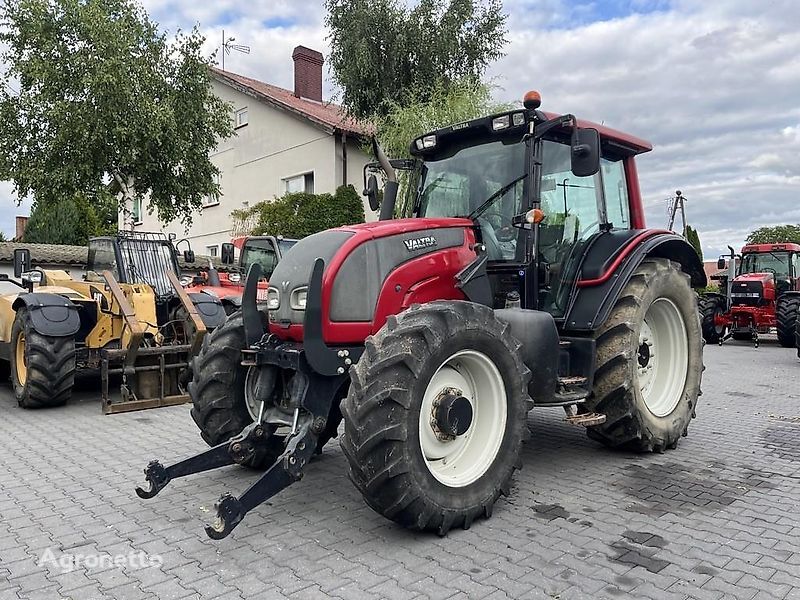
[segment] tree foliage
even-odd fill
[[[787,224],[785,225],[767,226],[756,229],[749,234],[746,239],[746,243],[751,244],[778,243],[795,243],[800,244],[800,224],[793,225]]]
[[[26,226],[23,241],[29,243],[66,244],[73,245],[86,245],[91,236],[111,234],[117,231],[117,199],[106,192],[98,197],[74,196],[70,198],[63,198],[42,204],[37,200],[33,203],[30,217]]]
[[[165,222],[178,218],[188,222],[192,211],[199,208],[204,197],[220,193],[215,177],[218,172],[209,159],[209,151],[233,132],[229,106],[212,94],[208,60],[200,54],[204,39],[196,29],[168,41],[135,0],[2,0],[0,41],[6,49],[1,55],[6,67],[0,91],[0,177],[13,180],[19,197],[33,196],[38,205],[68,206],[71,198],[96,196],[113,179],[126,197],[148,197],[148,205]]]
[[[301,238],[327,229],[364,222],[365,217],[361,198],[352,185],[338,187],[334,195],[328,194],[289,193],[272,201],[260,202],[246,210],[235,211],[231,214],[235,222],[250,224],[237,233],[249,233],[255,235],[279,235],[292,238]]]
[[[506,19],[500,0],[419,0],[414,7],[397,0],[325,0],[326,24],[330,32],[331,53],[329,62],[333,78],[342,88],[342,103],[351,114],[360,118],[387,114],[393,104],[401,104],[412,98],[423,103],[431,99],[437,87],[466,79],[479,81],[489,63],[502,56],[502,49],[506,41]]]
[[[697,230],[688,225],[685,227],[685,232],[684,236],[686,239],[693,247],[697,253],[701,261],[703,261],[703,256],[702,247]]]

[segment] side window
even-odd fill
[[[604,158],[600,160],[606,203],[607,218],[615,229],[629,229],[631,225],[630,220],[629,205],[623,161],[611,161]]]
[[[102,239],[90,240],[88,250],[87,271],[91,271],[99,275],[105,270],[110,270],[118,281],[119,275],[117,269],[116,257],[114,249],[114,244],[112,240]]]

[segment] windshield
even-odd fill
[[[133,238],[120,240],[119,245],[123,263],[124,279],[127,283],[143,283],[151,286],[159,297],[173,294],[173,289],[166,275],[166,271],[178,272],[173,246],[168,242],[156,242]]]
[[[271,240],[250,240],[245,245],[242,251],[242,265],[245,270],[249,268],[251,264],[257,263],[261,266],[262,274],[266,279],[270,278],[279,260]],[[287,240],[278,240],[281,253],[285,252],[296,242]]]
[[[770,252],[768,253],[759,253],[745,254],[742,260],[739,274],[768,272],[774,273],[776,277],[787,278],[790,276],[789,263],[789,252]]]
[[[485,206],[477,217],[490,260],[505,260],[515,258],[518,233],[512,226],[512,218],[523,210],[524,168],[525,145],[521,143],[504,144],[499,140],[492,140],[482,144],[465,147],[440,159],[434,157],[426,159],[422,167],[418,213],[419,217],[467,217],[495,193],[515,180],[519,180]]]

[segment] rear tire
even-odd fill
[[[698,305],[701,318],[701,323],[702,335],[705,341],[710,344],[717,344],[724,335],[725,331],[725,326],[720,327],[716,323],[716,317],[725,313],[725,303],[723,299],[716,296],[701,296],[698,301]]]
[[[201,350],[193,360],[191,370],[194,378],[188,383],[188,389],[193,405],[191,415],[200,430],[201,437],[210,446],[215,446],[228,440],[239,433],[254,421],[247,407],[245,396],[245,381],[248,369],[241,365],[241,352],[245,346],[244,326],[241,311],[230,316],[224,324],[205,336]],[[270,437],[268,452],[245,465],[254,468],[260,468],[271,465],[284,450],[280,438]]]
[[[640,451],[662,451],[676,446],[681,435],[686,435],[688,426],[695,413],[702,373],[702,341],[696,297],[690,286],[689,277],[680,270],[680,266],[665,259],[647,259],[636,270],[618,298],[607,320],[596,334],[597,362],[593,393],[586,405],[589,410],[607,415],[606,423],[586,429],[589,437],[611,447]]]
[[[490,308],[468,302],[450,301],[416,305],[388,321],[376,335],[367,339],[365,353],[351,372],[350,393],[342,404],[345,426],[341,446],[349,462],[351,479],[371,508],[408,529],[437,531],[442,536],[452,527],[469,528],[475,517],[489,517],[498,496],[509,493],[513,472],[520,467],[521,444],[527,433],[526,415],[531,406],[527,390],[531,374],[520,358],[520,343],[512,337],[507,324],[500,322]],[[449,423],[466,429],[450,437],[433,426],[444,402],[469,402],[468,417],[459,416]]]
[[[12,327],[10,355],[11,380],[18,403],[24,408],[40,408],[62,406],[70,399],[76,370],[75,342],[73,337],[53,337],[40,334],[33,327],[28,309],[23,307],[18,310]]]
[[[781,346],[789,348],[796,347],[795,337],[798,314],[798,310],[800,310],[800,297],[793,294],[784,294],[777,299],[776,306],[776,327],[778,340]]]

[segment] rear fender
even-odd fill
[[[14,302],[12,306],[16,312],[23,307],[28,309],[32,325],[36,332],[42,335],[53,337],[63,337],[74,336],[78,331],[80,327],[79,307],[66,297],[54,294],[34,292],[21,294]]]
[[[188,293],[189,297],[196,308],[207,329],[211,330],[221,325],[225,322],[226,316],[222,303],[219,299],[204,293]]]
[[[683,237],[670,232],[654,230],[645,230],[632,237],[613,254],[601,261],[593,260],[592,254],[596,245],[590,246],[582,263],[602,263],[603,267],[589,278],[584,270],[576,286],[574,295],[565,316],[564,329],[572,331],[594,331],[603,325],[618,297],[634,272],[646,258],[665,258],[680,264],[682,268],[691,278],[691,285],[695,288],[705,287],[707,282],[702,263],[693,247]]]

